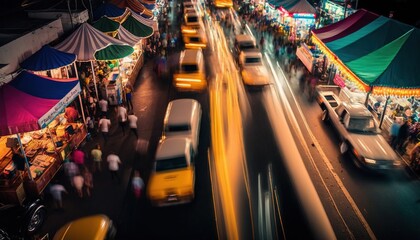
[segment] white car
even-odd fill
[[[244,84],[252,86],[262,86],[270,84],[270,77],[267,69],[263,62],[262,53],[258,51],[242,51],[239,56],[239,63],[241,70],[241,74]]]
[[[200,103],[194,99],[185,98],[173,100],[168,104],[164,120],[164,124],[163,128],[162,139],[174,137],[184,137],[190,139],[193,147],[194,153],[198,152],[199,139],[202,111]]]

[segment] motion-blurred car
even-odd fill
[[[270,79],[268,71],[266,67],[263,62],[262,54],[258,51],[241,51],[239,58],[239,65],[241,69],[241,74],[244,84],[252,86],[262,86],[270,84]]]
[[[257,47],[257,44],[255,39],[253,36],[246,34],[240,34],[235,36],[234,49],[234,56],[237,61],[239,57],[239,56],[242,51],[246,52],[249,51],[259,51]]]
[[[201,49],[187,49],[182,51],[180,55],[179,64],[177,72],[173,76],[173,83],[175,87],[179,90],[184,91],[201,91],[206,89],[207,85],[206,74],[203,54]]]
[[[11,238],[28,238],[36,233],[42,226],[45,220],[46,216],[46,209],[41,199],[37,198],[33,200],[26,200],[21,204],[4,204],[0,203],[0,228],[7,232]]]
[[[175,136],[180,137],[185,137],[190,139],[193,147],[194,152],[197,153],[198,151],[200,128],[202,113],[201,105],[197,100],[188,98],[183,98],[181,99],[176,99],[169,102],[167,108],[164,119],[163,130],[162,135],[162,139]]]
[[[96,240],[108,240],[115,239],[116,234],[117,230],[112,221],[108,216],[101,214],[97,214],[99,215],[94,215],[80,218],[70,222],[61,227],[54,235],[53,240],[79,240],[83,239]]]

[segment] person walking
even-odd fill
[[[122,103],[118,107],[117,111],[118,121],[123,133],[124,136],[125,134],[125,128],[127,123],[128,113],[127,115],[127,110]]]
[[[83,168],[82,175],[84,179],[84,188],[85,186],[87,196],[90,197],[93,189],[93,178],[92,174],[86,166]]]
[[[101,171],[102,157],[102,152],[101,147],[99,143],[97,143],[95,147],[91,150],[91,154],[93,163],[93,170],[95,173],[97,169],[98,170]]]
[[[395,117],[394,116],[394,120],[390,127],[389,131],[390,137],[390,145],[395,151],[396,149],[397,143],[397,139],[399,131],[401,125],[399,120]]]
[[[80,148],[76,147],[75,148],[75,149],[72,154],[72,159],[74,163],[76,163],[79,167],[79,169],[84,165],[85,161],[85,154]]]
[[[84,179],[82,175],[81,174],[77,174],[79,175],[74,176],[72,180],[72,185],[76,191],[77,195],[81,198],[83,197],[83,193]]]
[[[120,181],[120,179],[118,174],[119,166],[122,163],[118,155],[115,154],[115,152],[111,152],[107,157],[107,159],[109,170],[111,174],[111,177],[112,181],[115,177],[119,183]]]
[[[111,127],[111,121],[108,119],[107,119],[105,115],[103,115],[99,122],[99,127],[105,142],[106,143],[108,139],[109,128]]]
[[[406,146],[406,142],[409,136],[409,129],[412,121],[408,120],[407,121],[403,121],[405,122],[400,126],[397,137],[396,150],[403,154],[405,154],[406,150],[405,148]]]
[[[265,40],[264,36],[261,36],[260,40],[259,44],[260,42],[261,51],[264,52],[265,44]]]
[[[68,194],[67,190],[65,189],[63,185],[62,185],[57,182],[51,186],[49,190],[50,190],[50,194],[52,195],[54,203],[56,207],[56,209],[62,209],[63,207],[62,197],[62,193],[64,193]]]
[[[131,112],[129,116],[128,114],[128,121],[131,132],[133,132],[137,139],[138,139],[137,124],[138,117],[132,112]]]
[[[132,187],[133,193],[136,199],[140,199],[141,195],[142,197],[143,190],[145,185],[143,180],[140,175],[140,172],[137,170],[135,170],[131,183],[132,183]]]
[[[72,161],[68,161],[68,159],[63,165],[64,171],[66,175],[68,178],[69,183],[71,184],[72,182],[73,177],[79,174],[80,172],[80,170],[77,164]]]
[[[102,98],[98,103],[99,107],[101,111],[101,117],[106,116],[107,118],[108,110],[108,101]]]
[[[133,109],[132,96],[133,92],[133,88],[130,83],[127,83],[125,86],[125,92],[127,108],[128,110],[132,110]]]

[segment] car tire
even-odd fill
[[[348,143],[344,141],[342,141],[340,145],[340,153],[342,154],[346,154],[348,152],[349,148]]]
[[[39,205],[28,215],[28,219],[26,227],[26,231],[27,235],[31,236],[32,235],[38,231],[40,229],[44,222],[46,217],[46,209],[44,205]]]
[[[321,117],[321,120],[326,123],[329,121],[329,117],[328,112],[327,110],[323,110]]]

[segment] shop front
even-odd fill
[[[347,94],[349,99],[363,103],[377,116],[382,130],[387,131],[396,118],[405,121],[417,122],[419,118],[419,112],[420,82],[418,78],[420,71],[418,64],[420,60],[420,48],[418,41],[420,34],[419,30],[400,22],[371,13],[365,10],[360,10],[345,19],[320,29],[313,30],[312,41],[328,60],[328,65],[335,69],[334,83],[342,87]]]
[[[280,21],[285,27],[289,29],[289,41],[298,41],[303,40],[309,36],[310,30],[314,28],[316,20],[316,13],[308,13],[290,12],[281,6],[278,11],[280,12]]]
[[[338,1],[326,0],[327,1],[323,1],[321,9],[322,21],[322,25],[318,27],[320,27],[334,23],[343,19],[354,13],[356,10],[348,6],[344,6],[344,4],[342,1]]]
[[[0,126],[0,203],[21,203],[28,197],[36,197],[41,193],[59,170],[64,160],[68,158],[72,150],[83,142],[87,134],[84,124],[80,122],[79,113],[71,114],[70,108],[76,111],[74,107],[75,100],[81,91],[79,81],[75,79],[58,80],[44,78],[28,72],[24,71],[9,83],[1,86],[0,94],[5,101],[0,109],[2,116],[9,116],[2,119]]]

